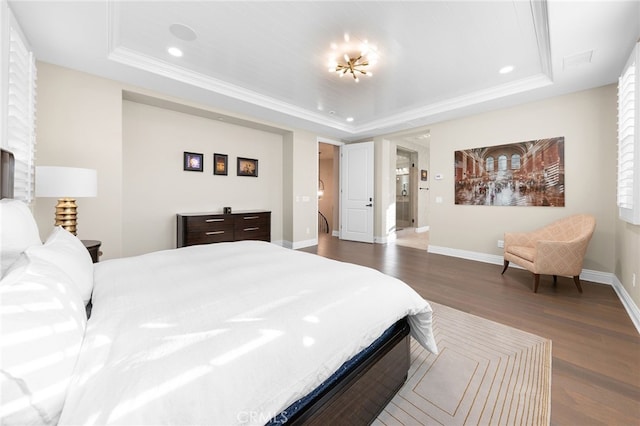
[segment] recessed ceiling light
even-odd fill
[[[197,36],[194,30],[187,26],[179,23],[175,23],[169,27],[169,31],[176,37],[182,40],[187,41],[191,41],[196,40]]]
[[[352,117],[347,117],[346,120],[348,122],[353,122],[354,120],[354,118]]]
[[[506,74],[511,72],[514,70],[514,66],[509,65],[507,66],[502,67],[499,71],[500,74]]]
[[[182,50],[176,47],[169,47],[167,50],[169,54],[175,57],[182,57],[183,55],[183,54]]]

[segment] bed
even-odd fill
[[[245,241],[186,247],[93,264],[81,241],[58,226],[43,244],[27,205],[14,200],[0,200],[3,275],[0,284],[2,351],[0,365],[2,388],[0,420],[3,424],[249,424],[370,424],[406,379],[409,363],[409,335],[432,352],[437,352],[431,329],[432,313],[429,304],[403,282],[368,268],[332,260],[258,241]],[[89,319],[85,306],[92,305]]]

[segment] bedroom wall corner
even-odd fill
[[[122,219],[123,215],[122,196],[122,93],[120,84],[106,79],[43,62],[37,62],[38,84],[36,129],[37,139],[36,165],[81,167],[96,169],[98,176],[98,196],[94,198],[83,198],[78,200],[78,238],[102,240],[103,259],[120,257],[122,253]],[[41,237],[45,239],[53,228],[56,199],[37,198],[34,204],[34,214],[40,230]]]
[[[281,240],[282,195],[283,177],[283,140],[282,135],[233,124],[210,118],[136,102],[123,100],[123,178],[126,184],[123,190],[123,199],[129,213],[123,219],[123,226],[125,245],[123,255],[128,256],[176,247],[176,213],[205,212],[221,213],[224,206],[230,206],[234,210],[268,210],[272,212],[271,236],[273,241]],[[258,177],[237,176],[237,157],[258,158]],[[194,152],[203,154],[203,171],[183,171],[183,152]],[[213,153],[227,154],[227,175],[213,175]]]
[[[431,125],[430,160],[430,175],[441,174],[441,180],[431,180],[430,198],[430,245],[501,256],[503,250],[497,247],[497,240],[502,239],[505,231],[532,230],[559,218],[578,213],[590,213],[596,217],[597,225],[585,258],[584,269],[613,273],[615,263],[615,221],[617,216],[615,195],[616,157],[616,88],[614,84],[597,88]],[[561,136],[565,137],[565,207],[482,206],[456,205],[454,201],[454,151],[459,150],[533,140]]]
[[[317,218],[318,204],[317,193],[318,171],[318,162],[317,139],[318,135],[297,129],[293,135],[291,165],[293,181],[292,186],[292,248],[296,249],[317,244]]]

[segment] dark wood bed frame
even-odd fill
[[[377,349],[348,371],[342,379],[319,394],[300,411],[288,419],[286,413],[281,413],[281,419],[292,425],[368,425],[374,420],[396,393],[406,380],[410,362],[409,327],[405,318],[403,324]],[[14,161],[13,154],[1,148],[0,153],[0,198],[13,198],[14,176]]]

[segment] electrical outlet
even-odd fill
[[[504,248],[504,240],[498,240],[497,243],[497,247],[500,248]]]

